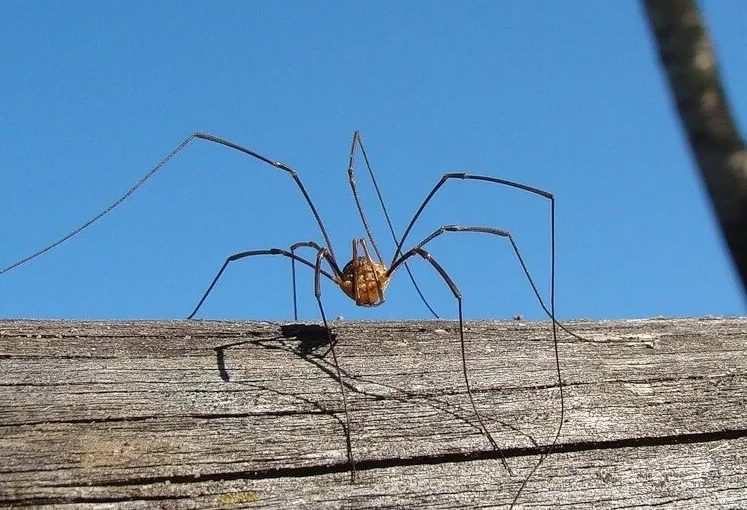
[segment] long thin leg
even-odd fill
[[[468,396],[474,413],[484,434],[487,438],[494,450],[498,451],[501,457],[502,463],[511,476],[513,474],[499,446],[490,433],[485,425],[474,401],[468,376],[464,335],[463,314],[462,295],[458,288],[448,274],[428,252],[419,247],[415,247],[403,255],[397,262],[395,268],[402,264],[409,258],[417,254],[429,262],[442,277],[456,299],[458,303],[458,312],[461,350],[463,374]]]
[[[125,193],[113,203],[69,233],[41,249],[5,267],[0,269],[0,274],[7,272],[41,255],[66,241],[79,233],[100,219],[127,199],[150,178],[195,139],[200,139],[221,145],[238,151],[248,155],[286,172],[291,176],[301,192],[317,222],[331,256],[331,260],[336,260],[329,236],[320,216],[309,195],[295,170],[281,162],[273,160],[252,150],[234,143],[206,133],[196,132],[189,136],[156,165],[152,168]]]
[[[345,416],[345,430],[347,453],[350,466],[350,472],[351,482],[355,482],[356,473],[356,469],[352,446],[350,418],[347,403],[347,399],[337,355],[335,349],[335,343],[332,338],[331,332],[328,324],[321,299],[321,289],[320,274],[324,274],[321,268],[321,264],[323,259],[329,256],[325,248],[321,248],[317,254],[314,279],[315,295],[323,321],[324,326],[327,332],[331,351],[336,371],[343,403],[343,409]]]
[[[388,223],[396,242],[396,237],[394,234],[393,227],[383,200],[381,193],[369,162],[362,144],[359,132],[355,131],[353,135],[349,157],[348,174],[348,178],[354,200],[360,217],[369,240],[376,253],[379,263],[384,264],[382,255],[373,235],[360,200],[357,189],[355,175],[355,157],[356,149],[359,145],[364,156],[376,192]]]
[[[516,182],[489,176],[477,175],[473,175],[465,173],[446,173],[432,189],[421,204],[408,225],[398,243],[390,265],[390,268],[401,254],[401,250],[407,237],[426,206],[441,187],[448,181],[452,179],[473,180],[486,182],[510,187],[538,195],[549,200],[550,204],[551,244],[551,298],[550,296],[552,314],[554,318],[555,292],[555,197],[550,193],[541,189]]]
[[[465,173],[445,173],[429,193],[419,207],[411,220],[398,244],[390,266],[393,265],[394,261],[400,256],[402,247],[417,220],[420,216],[427,205],[439,189],[448,181],[452,179],[474,180],[487,182],[511,187],[532,193],[550,200],[551,204],[551,233],[553,252],[553,262],[554,256],[555,221],[554,219],[555,201],[554,196],[550,193],[544,190],[512,181],[497,178],[489,176],[477,175],[473,175]]]
[[[395,245],[399,246],[397,237],[390,217],[364,146],[359,131],[354,131],[349,157],[348,176],[349,182],[355,203],[369,240],[373,247],[381,264],[384,264],[382,256],[366,218],[357,190],[355,175],[355,156],[356,148],[360,148],[362,154],[369,174],[371,179]],[[416,281],[409,267],[405,264],[405,268],[414,287],[421,300],[435,318],[439,317],[427,300]]]
[[[539,303],[546,314],[550,319],[554,319],[550,311],[547,307],[533,279],[514,239],[511,232],[495,228],[483,226],[463,226],[453,225],[444,225],[436,230],[419,243],[415,245],[415,248],[421,248],[431,241],[443,234],[449,232],[471,232],[488,234],[508,238],[517,257]],[[390,268],[388,276],[390,276],[401,263],[397,259]]]
[[[551,247],[551,270],[550,309],[549,314],[551,318],[555,348],[556,365],[561,395],[561,419],[552,444],[548,451],[544,454],[523,482],[513,501],[511,507],[515,503],[528,481],[544,460],[553,451],[560,435],[564,418],[563,397],[563,392],[559,361],[559,354],[557,348],[557,322],[555,312],[555,261],[556,257],[555,240],[555,197],[550,193],[538,188],[507,180],[486,176],[463,173],[447,173],[442,176],[440,180],[429,193],[419,207],[411,220],[397,246],[390,265],[390,273],[394,267],[406,239],[418,219],[427,205],[439,189],[450,179],[476,180],[511,187],[538,195],[550,201]],[[531,282],[527,268],[517,251],[523,268]],[[546,308],[537,291],[536,286],[532,285],[540,300],[542,307],[547,312]],[[568,330],[564,326],[560,325],[562,329],[574,336],[579,337]],[[518,250],[515,244],[511,238],[512,245]]]
[[[279,161],[275,161],[250,149],[226,140],[207,134],[198,132],[193,135],[198,138],[228,147],[258,159],[274,167],[286,172],[291,176],[303,195],[313,214],[319,226],[329,252],[331,262],[336,268],[336,259],[329,236],[318,212],[296,171],[292,168]]]
[[[468,227],[456,225],[446,225],[441,227],[432,233],[422,241],[415,246],[422,247],[430,241],[446,232],[474,232],[490,234],[508,238],[525,274],[540,305],[546,315],[567,333],[576,338],[583,340],[583,338],[566,328],[562,323],[558,322],[554,315],[554,305],[549,310],[542,297],[528,269],[528,267],[511,233],[506,231],[489,227],[479,226],[472,226]],[[396,260],[389,270],[389,276],[393,272],[395,267],[399,265]],[[550,294],[554,297],[554,291]]]
[[[523,489],[547,456],[551,454],[557,444],[563,426],[565,410],[564,403],[564,391],[560,366],[556,324],[574,336],[579,337],[557,322],[554,311],[554,302],[551,302],[551,309],[548,310],[522,256],[518,247],[510,232],[503,230],[489,227],[475,226],[446,225],[436,230],[413,248],[408,254],[415,250],[421,249],[426,244],[437,237],[447,232],[472,232],[489,234],[508,238],[539,303],[545,312],[551,318],[554,352],[556,366],[558,386],[560,395],[560,414],[558,426],[552,442],[547,451],[541,455],[539,460],[525,478],[516,494],[511,506],[515,504]],[[404,255],[392,265],[389,271],[394,271],[405,257]]]
[[[297,287],[295,263],[297,261],[293,258],[291,258],[293,303],[294,319],[296,322],[298,319],[297,294]],[[312,240],[307,242],[301,242],[291,245],[290,250],[292,254],[295,254],[295,250],[302,247],[309,247],[318,251],[322,249],[320,245]]]
[[[314,269],[317,269],[314,264],[296,255],[285,250],[272,248],[274,249],[246,251],[229,256],[224,263],[191,314],[186,319],[192,319],[198,311],[222,275],[229,263],[247,257],[261,255],[279,255],[287,257],[300,262]],[[334,277],[326,271],[320,269],[318,272],[334,282]],[[326,251],[326,258],[329,262],[332,256]]]

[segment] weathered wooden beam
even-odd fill
[[[157,322],[0,321],[0,506],[144,507],[195,508],[283,508],[507,506],[557,427],[559,400],[550,330],[548,323],[470,322],[467,333],[470,373],[476,402],[514,473],[511,477],[477,427],[464,388],[457,333],[451,322],[338,322],[333,327],[350,406],[353,450],[359,467],[356,483],[350,483],[338,381],[319,328],[296,328],[269,323],[196,321]],[[618,508],[657,505],[666,508],[737,508],[747,506],[747,385],[747,318],[572,322],[568,325],[581,339],[560,332],[560,351],[566,399],[566,420],[557,451],[541,466],[520,497],[518,507]]]

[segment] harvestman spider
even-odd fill
[[[352,240],[352,258],[341,270],[327,231],[316,208],[296,171],[287,165],[245,147],[209,134],[195,132],[188,137],[145,175],[119,199],[73,231],[42,249],[0,270],[0,274],[7,272],[48,251],[79,233],[123,202],[162,167],[196,138],[236,150],[290,174],[309,207],[324,239],[324,245],[312,241],[296,243],[287,250],[277,248],[239,252],[228,257],[188,318],[194,317],[230,263],[248,257],[263,255],[278,255],[291,259],[292,267],[294,315],[297,321],[297,307],[295,263],[299,262],[314,270],[314,284],[315,296],[328,337],[342,398],[351,481],[355,479],[355,462],[351,446],[350,423],[346,393],[332,337],[321,298],[321,276],[333,282],[359,306],[377,306],[384,303],[386,289],[395,271],[401,266],[405,267],[421,299],[433,315],[437,316],[419,289],[405,261],[417,255],[429,263],[444,281],[457,301],[460,345],[465,386],[472,410],[482,433],[498,453],[507,471],[512,474],[500,448],[485,425],[474,401],[467,368],[465,348],[462,296],[457,286],[447,272],[423,246],[446,232],[472,232],[507,238],[541,307],[551,320],[556,366],[561,403],[559,424],[552,442],[524,480],[511,505],[515,503],[529,479],[557,444],[564,418],[564,402],[557,341],[557,326],[567,331],[555,318],[555,199],[551,193],[531,186],[489,176],[460,173],[446,173],[430,191],[415,213],[400,239],[396,236],[359,133],[353,134],[348,167],[348,179],[359,214],[376,257],[372,258],[364,237]],[[443,225],[407,251],[402,251],[404,243],[421,214],[439,189],[449,181],[454,179],[478,181],[510,187],[542,197],[550,201],[551,258],[550,307],[546,306],[511,233],[505,230],[484,226]],[[357,148],[361,151],[396,246],[395,252],[387,268],[367,221],[357,191],[355,176],[355,157]],[[296,250],[304,247],[316,250],[316,258],[312,261],[295,254]],[[328,270],[322,268],[326,261]]]

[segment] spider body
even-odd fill
[[[335,277],[335,282],[347,296],[354,300],[357,306],[377,306],[385,302],[384,292],[390,281],[389,271],[383,263],[374,261],[367,250],[365,239],[360,238],[352,240],[353,254],[352,260],[345,265],[340,275]],[[362,247],[364,255],[360,257],[357,250],[358,244]]]

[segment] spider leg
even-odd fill
[[[231,148],[248,155],[286,172],[291,176],[304,197],[314,216],[325,240],[326,246],[331,256],[332,264],[336,266],[334,262],[336,259],[328,233],[317,210],[296,171],[282,162],[273,160],[265,156],[250,149],[224,139],[205,133],[197,132],[192,136],[208,141]]]
[[[322,260],[329,256],[327,248],[320,248],[317,254],[315,268],[314,281],[315,295],[322,318],[324,326],[327,331],[330,347],[336,371],[340,389],[345,417],[345,432],[347,453],[350,466],[350,474],[351,482],[355,482],[356,472],[355,461],[352,448],[352,444],[350,420],[345,389],[339,364],[335,349],[335,342],[333,340],[324,309],[321,298],[321,288],[320,275],[324,273],[321,267]]]
[[[428,194],[417,210],[407,227],[397,246],[395,253],[392,259],[392,266],[396,259],[400,256],[402,247],[417,220],[420,216],[427,205],[440,188],[448,181],[452,179],[473,180],[487,182],[495,184],[502,185],[529,192],[550,200],[551,204],[551,233],[553,254],[552,255],[554,264],[555,214],[555,201],[554,196],[550,193],[541,189],[516,182],[489,176],[477,175],[473,175],[465,173],[445,173]]]
[[[378,185],[367,156],[359,132],[355,131],[353,135],[349,157],[348,174],[348,180],[358,212],[370,242],[376,253],[379,263],[384,264],[381,252],[374,238],[359,197],[356,184],[355,173],[355,160],[356,148],[360,147],[368,168],[375,189],[386,218],[396,242],[396,237],[393,232],[393,228]]]
[[[235,254],[228,257],[218,272],[191,314],[186,319],[192,319],[198,311],[206,299],[229,264],[234,261],[251,256],[266,255],[279,255],[293,259],[315,269],[317,268],[313,263],[299,256],[285,250],[273,248],[273,249],[247,251]],[[334,282],[335,278],[326,271],[319,269],[319,273],[323,275]],[[331,256],[327,250],[325,257],[330,263],[334,267]]]
[[[471,232],[488,234],[508,238],[532,289],[541,307],[545,313],[551,320],[555,321],[554,312],[548,309],[529,271],[525,261],[510,231],[484,226],[474,226],[444,225],[436,230],[415,246],[421,248],[429,242],[447,232]],[[557,326],[564,327],[559,322]],[[399,264],[396,262],[392,267]]]
[[[551,308],[554,309],[555,293],[555,200],[554,195],[541,189],[516,182],[483,175],[475,175],[464,173],[445,173],[428,194],[417,210],[404,232],[397,245],[390,267],[400,255],[402,247],[406,239],[416,222],[427,205],[440,188],[448,181],[452,179],[472,180],[485,182],[510,187],[537,195],[550,200],[551,247]]]
[[[514,251],[540,305],[552,321],[552,333],[558,385],[560,396],[560,414],[558,426],[552,442],[548,449],[541,455],[539,460],[525,478],[515,496],[511,506],[514,505],[526,484],[548,455],[550,455],[556,446],[563,426],[565,410],[564,403],[564,392],[561,374],[556,325],[577,338],[581,338],[568,330],[555,319],[554,299],[549,310],[546,306],[532,277],[517,245],[512,235],[509,231],[483,226],[471,226],[445,225],[436,230],[415,246],[414,250],[421,249],[426,244],[437,237],[447,232],[471,232],[488,234],[508,238]],[[390,271],[396,269],[400,262],[398,261],[391,266]]]
[[[293,302],[294,320],[298,321],[297,298],[297,288],[295,264],[296,260],[291,258]],[[295,254],[295,250],[302,247],[309,247],[317,250],[321,250],[321,246],[317,243],[313,241],[301,242],[291,245],[290,250],[292,254]],[[335,273],[339,275],[339,269]],[[334,266],[332,271],[335,271]]]
[[[384,264],[381,253],[376,243],[369,225],[366,218],[357,190],[355,175],[355,158],[356,148],[360,148],[363,157],[387,223],[394,243],[398,245],[398,240],[390,217],[367,154],[359,131],[354,131],[349,157],[348,174],[348,178],[354,200],[362,222],[368,237],[381,264]],[[434,310],[425,297],[409,267],[405,263],[405,268],[412,283],[418,295],[423,303],[435,318],[440,318]]]
[[[463,306],[461,293],[454,282],[440,264],[432,257],[430,253],[419,247],[414,247],[399,258],[389,271],[390,274],[400,265],[404,263],[407,259],[417,254],[430,263],[443,279],[451,291],[458,303],[458,312],[461,352],[463,373],[468,396],[474,413],[484,434],[487,438],[494,450],[498,451],[501,457],[501,460],[509,475],[514,475],[506,460],[501,449],[490,433],[485,425],[474,401],[469,380],[467,367],[464,335]]]
[[[556,319],[554,309],[554,299],[549,310],[542,297],[529,271],[525,261],[519,250],[518,246],[510,232],[494,228],[481,226],[465,227],[457,225],[446,225],[441,227],[432,233],[422,241],[415,246],[421,247],[435,238],[446,232],[474,232],[492,234],[508,238],[524,272],[542,309],[545,313],[557,326],[570,335],[580,340],[584,340],[582,337],[568,329]],[[554,290],[552,294],[554,297]]]
[[[7,272],[43,254],[61,244],[81,232],[117,207],[133,194],[142,185],[195,139],[200,139],[236,150],[286,172],[291,176],[302,194],[316,220],[324,239],[332,259],[335,259],[333,248],[327,231],[315,206],[302,182],[294,169],[279,161],[275,161],[263,155],[245,147],[209,134],[198,132],[194,132],[185,139],[165,157],[153,167],[119,198],[94,216],[67,234],[35,252],[0,269],[0,274]]]

